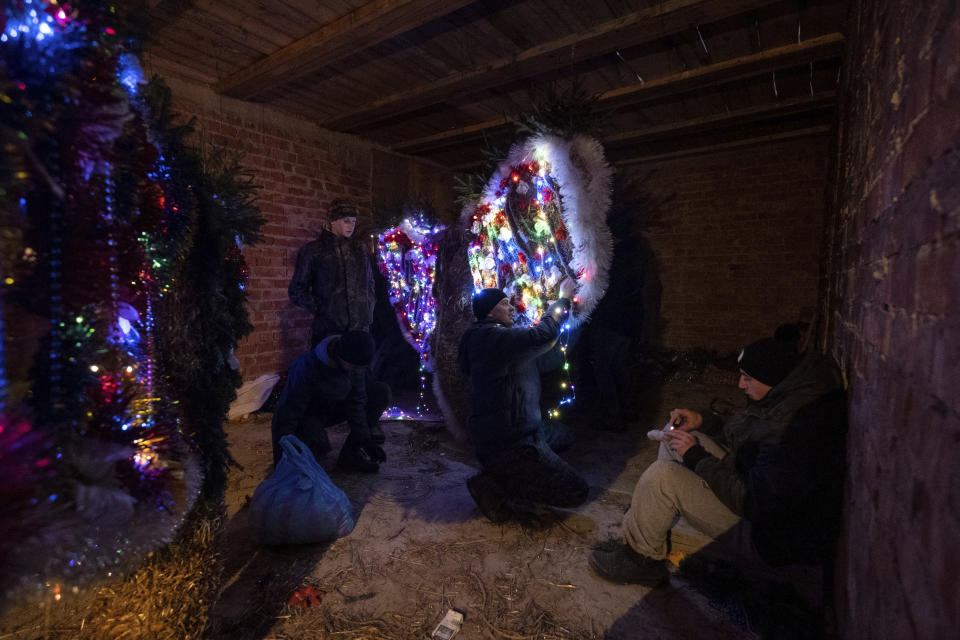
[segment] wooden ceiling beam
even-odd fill
[[[391,150],[404,153],[414,150],[422,151],[427,149],[445,146],[451,144],[453,140],[464,139],[470,139],[476,136],[480,136],[486,131],[508,126],[514,122],[514,118],[502,117],[494,120],[485,121],[472,125],[446,131],[392,145]]]
[[[696,146],[674,151],[619,159],[611,161],[612,165],[619,166],[662,160],[750,147],[768,143],[777,142],[811,136],[829,135],[833,129],[832,125],[823,124],[770,134],[743,138],[715,144]]]
[[[558,60],[570,65],[626,47],[647,43],[688,29],[693,25],[710,23],[730,16],[744,13],[773,3],[778,0],[663,0],[650,7],[624,15],[581,32],[539,45],[514,55],[495,60],[466,71],[452,74],[428,85],[415,87],[379,99],[362,108],[320,123],[325,128],[336,130],[353,130],[385,118],[427,107],[462,92],[474,93],[535,75],[558,64]]]
[[[149,0],[150,24],[151,31],[155,32],[160,30],[172,23],[180,19],[185,13],[196,5],[196,0]]]
[[[809,96],[779,101],[707,116],[634,130],[603,137],[602,143],[607,146],[673,136],[682,133],[690,133],[699,130],[727,126],[769,118],[795,114],[831,106],[836,102],[836,91],[831,90]]]
[[[641,143],[646,140],[659,140],[693,134],[699,132],[758,122],[763,120],[808,112],[827,107],[836,102],[836,91],[827,91],[815,95],[776,102],[714,115],[673,122],[602,137],[600,141],[608,150],[608,155],[615,155],[631,144]],[[453,171],[462,171],[477,165],[476,163],[451,167]]]
[[[368,48],[462,8],[474,0],[374,0],[323,26],[318,30],[288,45],[217,84],[216,92],[242,99],[249,99],[281,84],[335,62],[354,52]]]
[[[598,97],[598,107],[602,109],[619,107],[674,95],[688,91],[735,81],[807,62],[834,57],[840,54],[844,40],[842,33],[832,33],[793,44],[769,49],[764,51],[653,79],[649,81],[607,91]],[[511,118],[504,117],[415,139],[392,145],[392,149],[399,152],[406,152],[445,146],[460,138],[470,138],[480,135],[489,130],[504,127],[515,121]]]
[[[757,53],[711,64],[605,92],[599,98],[604,107],[618,107],[677,94],[687,91],[735,81],[817,60],[840,56],[845,38],[842,33],[832,33],[792,44],[764,50]]]

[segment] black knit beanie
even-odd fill
[[[484,320],[493,308],[503,299],[507,297],[505,293],[501,290],[496,288],[486,288],[475,294],[472,300],[472,306],[474,315],[477,320]]]
[[[784,380],[797,363],[797,353],[793,344],[772,338],[766,338],[753,343],[745,348],[741,354],[739,361],[740,369],[749,376],[766,385],[774,387]]]
[[[375,349],[375,342],[368,332],[361,331],[347,331],[331,344],[332,355],[350,364],[358,366],[367,366],[372,361]]]

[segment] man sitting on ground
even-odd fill
[[[337,463],[338,468],[352,471],[375,472],[386,458],[384,451],[373,439],[369,425],[378,419],[390,401],[390,388],[384,383],[365,380],[365,372],[374,354],[375,344],[369,333],[356,330],[323,338],[315,347],[299,356],[290,368],[273,417],[272,428],[273,455],[275,465],[280,457],[279,439],[284,435],[291,433],[305,443],[317,458],[329,451],[331,447],[325,428],[346,421],[350,424],[350,432],[341,450]]]
[[[669,416],[675,429],[666,431],[659,458],[643,473],[634,490],[631,505],[623,520],[623,543],[612,550],[596,550],[588,564],[599,577],[615,583],[655,586],[667,580],[667,538],[679,516],[713,539],[737,525],[743,516],[751,522],[752,543],[766,561],[779,565],[798,560],[811,561],[829,551],[831,535],[838,530],[844,459],[845,405],[841,378],[833,360],[811,351],[800,362],[794,344],[766,338],[748,346],[741,354],[739,384],[749,400],[746,408],[723,423],[717,415],[676,408]]]
[[[534,517],[542,505],[569,508],[583,504],[588,492],[588,486],[581,476],[552,450],[543,427],[540,409],[540,359],[549,357],[557,342],[563,319],[569,312],[570,302],[564,295],[562,286],[560,299],[548,308],[537,325],[529,328],[514,327],[514,308],[501,289],[487,288],[473,296],[473,309],[476,321],[465,333],[459,346],[459,364],[470,380],[470,412],[467,427],[483,471],[467,480],[468,489],[485,517],[498,524],[514,518],[526,521]]]

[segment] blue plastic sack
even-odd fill
[[[355,523],[350,502],[344,492],[336,486],[315,459],[309,448],[293,435],[285,435],[279,441],[283,454],[273,474],[257,487],[250,504],[250,523],[253,535],[260,543],[269,545],[321,543],[328,542],[347,535],[353,530]]]

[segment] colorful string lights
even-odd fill
[[[482,202],[473,215],[471,228],[476,237],[469,249],[468,257],[476,291],[489,287],[500,287],[511,299],[518,312],[518,324],[536,324],[545,309],[547,300],[557,298],[560,283],[565,279],[576,280],[578,274],[570,270],[571,252],[567,230],[560,213],[560,201],[555,184],[546,167],[535,161],[510,167],[510,172],[501,178],[493,200]]]
[[[444,226],[428,223],[422,217],[417,220],[406,219],[398,226],[380,234],[378,242],[378,262],[381,272],[387,280],[390,299],[394,307],[404,337],[419,355],[420,391],[416,410],[418,416],[430,410],[425,403],[426,374],[432,370],[430,347],[430,337],[436,325],[436,302],[433,296],[433,286],[436,273],[437,247],[435,236],[443,230]],[[405,418],[402,411],[391,408],[383,415],[387,418]]]
[[[561,214],[561,201],[556,183],[550,174],[546,163],[531,161],[509,167],[509,171],[504,171],[491,200],[482,201],[473,215],[471,229],[476,236],[468,250],[468,261],[473,275],[475,292],[490,287],[500,288],[509,296],[517,312],[517,325],[532,325],[538,323],[550,300],[558,298],[560,285],[565,280],[576,281],[579,275],[570,269],[572,253],[568,232]],[[547,417],[560,418],[560,407],[572,403],[576,396],[566,357],[571,325],[567,321],[561,329],[560,347],[564,360],[561,371],[561,397],[557,406],[547,411]],[[573,300],[575,308],[579,300],[575,295]]]

